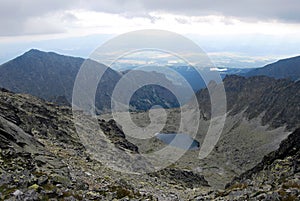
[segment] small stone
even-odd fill
[[[39,189],[39,185],[35,184],[34,184],[28,188],[36,191]]]
[[[23,195],[23,192],[19,190],[17,190],[12,194],[15,196],[19,196]]]
[[[263,194],[258,195],[256,198],[260,200],[265,199],[267,197],[266,193],[261,193]]]
[[[88,176],[89,176],[93,175],[89,172],[86,172],[84,173]]]
[[[99,193],[98,193],[91,191],[89,192],[87,192],[87,194],[88,198],[95,199],[100,197]]]
[[[29,197],[30,199],[31,200],[39,200],[38,197],[38,193],[34,190],[30,190],[26,192],[24,196],[27,197],[23,200],[28,200]]]
[[[67,179],[69,178],[62,176],[58,175],[54,175],[53,174],[52,179],[53,184],[67,184],[71,181]]]
[[[286,190],[287,193],[291,193],[292,191],[289,189]]]
[[[272,188],[272,186],[270,185],[265,185],[264,187],[263,185],[263,190],[266,191],[270,191]]]
[[[43,185],[47,183],[48,181],[48,177],[45,175],[42,176],[38,178],[38,183],[39,185]]]
[[[72,196],[68,196],[70,197],[66,197],[65,196],[64,201],[77,201],[77,199]]]

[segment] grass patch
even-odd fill
[[[300,189],[300,184],[294,181],[289,181],[285,183],[282,185],[282,188],[287,189],[291,188],[295,188]]]

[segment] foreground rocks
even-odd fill
[[[297,129],[286,139],[281,143],[279,149],[264,157],[264,158],[258,165],[234,179],[231,183],[227,184],[225,190],[217,191],[213,191],[208,194],[203,194],[195,197],[195,200],[300,200],[300,171],[299,167],[300,161],[300,129]]]
[[[257,165],[248,171],[237,177],[222,190],[213,189],[203,176],[190,170],[176,167],[169,167],[163,170],[149,174],[135,175],[117,172],[104,165],[107,161],[97,161],[87,151],[81,142],[72,120],[72,110],[68,107],[61,107],[27,95],[14,94],[1,88],[0,95],[0,200],[141,200],[299,200],[300,190],[299,154],[300,138],[300,128],[291,134],[282,142],[278,150],[269,154]],[[107,136],[109,143],[125,153],[130,157],[134,154],[140,154],[137,146],[127,140],[123,132],[114,121],[99,120],[100,132]]]
[[[0,93],[0,200],[119,200],[182,200],[190,199],[195,196],[197,192],[207,191],[208,187],[207,181],[200,175],[196,175],[191,172],[178,169],[169,169],[153,174],[134,175],[117,172],[104,165],[107,161],[96,161],[86,150],[82,144],[72,121],[72,110],[68,107],[62,107],[49,103],[28,95],[15,94],[1,88]],[[138,153],[138,148],[133,144],[127,141],[124,134],[114,121],[99,120],[101,131],[107,136],[109,143],[129,155]]]

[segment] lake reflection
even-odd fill
[[[200,145],[200,143],[192,138],[190,135],[186,134],[179,134],[173,133],[169,134],[161,133],[157,133],[155,136],[156,138],[160,140],[164,143],[181,149],[188,150],[194,150],[199,149]]]

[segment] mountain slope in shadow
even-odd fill
[[[273,77],[279,79],[286,78],[284,79],[289,79],[295,81],[300,79],[300,56],[299,56],[291,58],[283,59],[271,64],[269,64],[261,68],[258,68],[244,74],[242,74],[248,77],[251,76],[265,75],[266,76]]]
[[[106,69],[98,86],[95,101],[96,110],[100,113],[105,112],[109,112],[111,108],[111,97],[115,86],[122,77],[122,74],[109,68],[92,60],[60,55],[52,52],[44,52],[33,49],[24,54],[0,66],[0,86],[16,93],[26,93],[43,99],[48,101],[52,101],[60,105],[70,105],[72,102],[72,95],[75,79],[83,63],[92,66],[93,68]],[[179,106],[175,96],[171,92],[164,88],[159,86],[149,86],[137,91],[132,98],[131,103],[131,109],[140,110],[147,110],[156,105],[161,105],[166,108],[177,107]],[[167,83],[167,86],[175,87],[164,75],[152,72],[140,72],[139,75],[150,80],[158,80],[162,83]],[[127,85],[139,83],[137,80],[132,79],[127,81]]]

